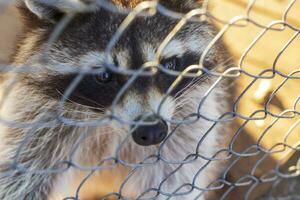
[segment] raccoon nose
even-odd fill
[[[162,120],[159,120],[156,124],[148,125],[142,125],[136,128],[134,132],[132,134],[133,139],[138,145],[145,146],[155,145],[160,143],[166,138],[168,131],[168,127],[166,122]],[[143,121],[150,121],[152,119],[153,122],[153,117],[151,117],[147,120],[147,119]]]

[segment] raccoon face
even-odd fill
[[[84,13],[76,15],[59,36],[52,45],[47,45],[47,40],[56,27],[55,21],[60,18],[62,13],[58,12],[58,8],[50,7],[31,0],[26,0],[26,4],[30,11],[26,16],[31,19],[31,26],[26,28],[26,38],[16,57],[16,63],[28,65],[39,70],[38,74],[33,75],[28,74],[21,78],[27,86],[43,99],[49,99],[59,102],[65,99],[65,106],[79,105],[86,108],[96,116],[109,116],[128,130],[132,130],[133,139],[137,144],[145,146],[159,144],[164,140],[171,128],[171,124],[179,110],[187,109],[191,112],[197,113],[197,106],[205,91],[215,79],[203,71],[198,77],[200,69],[187,70],[195,76],[185,76],[178,78],[180,74],[193,65],[198,65],[202,53],[215,34],[214,28],[206,22],[195,21],[188,21],[161,50],[160,54],[157,53],[166,37],[170,34],[179,21],[163,15],[159,12],[150,16],[138,16],[128,25],[121,36],[108,53],[106,48],[127,15],[118,14],[101,8],[91,13]],[[205,57],[204,67],[208,70],[215,70],[222,66],[226,53],[222,44],[216,44]],[[196,92],[198,96],[194,97],[195,103],[183,104],[189,97],[187,93]],[[171,4],[165,4],[180,11],[191,5],[187,3],[185,8],[181,3],[179,8]],[[140,126],[133,126],[137,122],[141,122]],[[71,69],[71,73],[65,69]]]

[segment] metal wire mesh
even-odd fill
[[[299,27],[288,22],[289,13],[299,1],[290,0],[280,20],[275,20],[266,25],[252,17],[252,11],[259,0],[252,0],[248,2],[245,14],[236,16],[229,21],[220,19],[210,12],[211,0],[199,1],[199,7],[187,10],[177,10],[172,7],[174,0],[170,4],[156,1],[127,1],[127,7],[116,5],[116,1],[60,1],[40,0],[39,2],[53,8],[63,8],[66,12],[55,24],[45,38],[32,38],[19,45],[24,49],[28,48],[31,52],[24,55],[19,53],[11,65],[2,64],[1,131],[0,199],[86,199],[81,194],[82,190],[89,192],[93,190],[97,193],[96,199],[300,199],[299,130],[299,90],[292,106],[276,113],[271,108],[275,101],[277,92],[286,86],[299,88],[299,67],[288,73],[282,72],[277,66],[278,61],[298,37],[300,32]],[[108,16],[121,15],[122,19],[114,29],[107,24],[107,28],[115,31],[111,36],[105,37],[99,33],[100,40],[106,40],[101,59],[105,71],[128,77],[118,90],[109,106],[99,108],[96,101],[91,102],[94,106],[73,105],[72,94],[87,77],[102,74],[103,68],[95,68],[94,63],[88,62],[83,63],[78,59],[71,64],[68,60],[74,49],[82,48],[82,53],[77,57],[84,57],[90,46],[99,44],[84,44],[85,40],[74,42],[71,35],[65,36],[64,32],[81,31],[85,39],[93,30],[78,29],[73,23],[80,23],[78,16],[89,14],[103,17],[99,12],[106,12]],[[153,57],[136,68],[122,67],[120,63],[111,60],[128,57],[125,52],[120,58],[110,58],[119,47],[120,43],[131,44],[129,40],[123,41],[123,37],[131,34],[130,27],[140,19],[150,18],[157,15],[170,20],[167,28],[161,32],[163,39],[156,48]],[[120,107],[137,82],[142,85],[159,73],[163,73],[173,78],[164,92],[156,109],[151,112],[144,111],[140,120],[129,119],[119,114],[127,107]],[[196,51],[201,51],[196,62],[180,70],[167,69],[161,61],[165,50],[172,41],[178,37],[191,38],[195,31],[186,28],[191,22],[197,27],[205,26],[199,36],[206,38]],[[287,29],[293,31],[293,35],[282,47],[272,65],[256,74],[249,71],[245,63],[250,53],[265,35],[271,32],[282,32]],[[222,43],[224,35],[232,28],[243,28],[250,24],[258,28],[262,31],[243,52],[236,65],[227,50],[222,51],[222,57],[210,55],[220,53],[219,48],[226,48]],[[153,125],[161,118],[169,125],[170,129],[167,137],[159,144],[154,147],[140,147],[132,144],[132,135],[139,127]],[[261,109],[249,110],[250,115],[240,112],[240,105],[253,86],[263,81],[272,80],[279,77],[283,80],[264,96]],[[178,98],[195,98],[198,104],[179,118],[165,116],[164,104],[171,104],[168,99],[186,78],[191,81],[177,92]],[[245,133],[248,123],[262,121],[270,118],[271,123],[261,131],[257,140],[251,145],[242,147],[242,151],[236,150],[235,146]],[[293,125],[281,132],[272,133],[272,128],[284,120],[292,121]],[[55,49],[60,48],[61,39],[77,45],[64,48],[65,54],[55,55]],[[241,91],[236,89],[236,83],[243,77],[251,78],[250,84]],[[273,143],[270,149],[262,145],[263,140],[272,138],[279,134],[282,141]],[[62,91],[59,86],[48,77],[59,77],[56,82],[63,83],[68,75],[74,75]],[[207,101],[215,101],[225,108],[213,115],[215,108],[209,107]],[[52,84],[60,95],[57,101],[47,89]],[[189,92],[196,90],[195,85],[202,89],[198,97],[191,97],[184,89]],[[3,11],[11,4],[21,3],[2,0],[0,6]],[[143,88],[134,93],[133,98],[139,103],[139,95],[148,92]],[[118,126],[122,136],[116,138],[111,134],[117,134],[110,130]],[[230,174],[239,169],[243,174],[236,179]],[[221,23],[224,27],[218,31],[209,24]],[[269,161],[272,156],[282,153],[282,159]],[[146,118],[155,114],[155,121],[147,121]],[[22,57],[31,58],[31,62],[22,61]],[[39,65],[35,64],[34,56],[38,56]],[[246,165],[240,165],[241,160],[247,162],[245,169],[241,169]],[[97,177],[102,183],[90,182]],[[259,171],[262,165],[268,166],[266,170]],[[109,96],[112,89],[101,95]],[[189,108],[190,101],[181,105]],[[40,42],[38,51],[33,46]],[[215,90],[223,92],[216,97]],[[192,151],[186,150],[189,146],[193,146]],[[199,123],[207,126],[192,126]],[[81,66],[74,69],[76,62]],[[183,139],[179,140],[180,134],[184,134]],[[186,2],[179,1],[180,6]],[[105,131],[110,134],[100,134]],[[69,187],[75,188],[69,192]],[[145,31],[152,31],[145,27]],[[57,63],[57,56],[61,62]]]

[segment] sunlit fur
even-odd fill
[[[27,65],[38,71],[33,74],[23,74],[9,73],[1,87],[3,99],[0,112],[2,119],[27,127],[15,127],[14,124],[1,126],[0,143],[0,173],[0,200],[22,199],[55,200],[76,195],[79,185],[89,173],[91,168],[98,168],[87,181],[80,190],[81,199],[92,197],[99,198],[109,192],[119,192],[124,199],[148,198],[165,199],[173,193],[188,193],[183,196],[174,197],[171,199],[194,199],[213,181],[219,177],[225,166],[223,160],[210,161],[218,151],[226,147],[228,136],[228,124],[213,122],[198,116],[199,113],[207,118],[216,120],[229,109],[230,96],[224,86],[228,81],[221,81],[213,88],[218,77],[206,75],[193,79],[178,92],[165,98],[165,93],[158,89],[157,83],[151,84],[149,88],[143,92],[130,85],[115,107],[103,107],[96,102],[89,102],[98,106],[88,106],[68,98],[62,107],[63,92],[55,91],[59,98],[53,98],[44,88],[51,87],[50,77],[68,74],[62,69],[101,65],[104,58],[103,51],[92,48],[78,46],[71,49],[67,44],[72,38],[68,35],[47,49],[43,49],[48,59],[46,63],[41,57],[42,50],[38,44],[49,31],[46,27],[40,27],[27,33],[13,62],[17,65]],[[160,145],[145,147],[135,144],[131,137],[131,129],[129,123],[139,116],[154,113],[159,112],[160,117],[167,120],[171,135]],[[200,55],[216,33],[214,28],[206,24],[198,26],[193,24],[172,40],[162,53],[162,57],[182,56],[188,51]],[[132,61],[125,39],[107,60],[111,63],[114,55],[122,69],[130,69]],[[222,44],[218,44],[207,57],[214,62],[212,72],[226,69],[227,54]],[[143,41],[143,38],[138,39],[143,62],[152,61],[159,44],[153,34],[153,42]],[[160,32],[165,28],[172,29],[161,24],[153,32]],[[157,197],[155,190],[142,194],[152,188],[161,191]],[[115,119],[107,118],[113,108]],[[20,173],[16,170],[11,171],[12,167],[16,168],[18,163],[17,169],[27,171]],[[188,186],[178,189],[185,184],[193,184],[195,188]],[[81,55],[73,56],[77,48]],[[204,199],[208,194],[200,195],[199,199]],[[118,163],[114,163],[111,158],[118,159]],[[89,197],[83,195],[92,192]],[[139,163],[143,163],[141,167],[137,167]],[[85,101],[92,101],[86,97]],[[185,123],[178,125],[185,119]],[[177,163],[187,162],[182,165]],[[189,118],[185,117],[195,114]],[[202,106],[198,109],[201,102]]]

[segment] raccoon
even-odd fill
[[[94,1],[57,1],[25,0],[18,5],[24,24],[24,31],[13,61],[14,70],[5,74],[1,87],[3,93],[0,113],[3,120],[0,137],[1,158],[0,171],[0,200],[23,199],[45,200],[54,199],[146,199],[210,199],[209,186],[220,177],[225,165],[219,154],[227,147],[229,135],[228,124],[219,122],[230,111],[231,94],[227,87],[230,81],[215,74],[224,72],[231,65],[227,63],[230,56],[221,41],[217,42],[207,51],[200,68],[199,61],[205,50],[217,33],[214,26],[196,16],[188,19],[166,43],[167,38],[186,13],[201,6],[199,2],[194,0],[180,1],[127,1],[123,0],[107,1],[93,9]],[[132,9],[142,9],[130,22],[127,11]],[[151,11],[146,5],[155,5],[151,7],[173,11],[168,15],[155,9]]]

